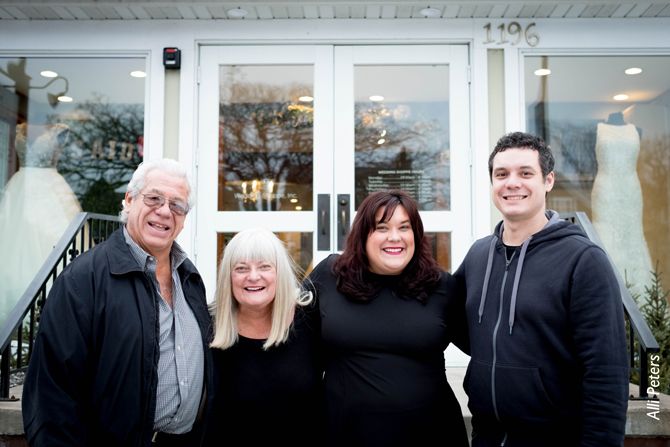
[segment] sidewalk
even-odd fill
[[[465,367],[454,367],[448,366],[446,369],[448,382],[453,390],[460,404],[468,435],[470,437],[472,428],[471,423],[471,414],[467,406],[467,396],[464,391],[462,386],[467,368]]]
[[[21,400],[17,400],[15,401],[0,401],[0,435],[24,435],[21,411]],[[22,392],[22,386],[10,387],[9,395],[12,397],[21,398]]]

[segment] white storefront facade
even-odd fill
[[[419,2],[244,2],[232,5],[203,2],[39,2],[32,4],[0,1],[0,163],[4,202],[9,201],[11,178],[27,163],[25,153],[46,129],[60,122],[70,127],[70,138],[48,162],[66,179],[84,211],[115,213],[126,176],[142,158],[176,157],[190,168],[197,199],[180,241],[204,276],[208,290],[213,293],[217,258],[230,235],[249,226],[264,225],[281,235],[306,270],[339,248],[361,197],[375,189],[396,187],[410,191],[417,199],[437,257],[445,269],[456,270],[472,241],[489,233],[498,217],[489,200],[488,155],[497,139],[508,131],[523,130],[541,135],[551,144],[557,159],[557,189],[549,198],[550,206],[560,211],[586,211],[598,224],[631,284],[646,285],[648,266],[657,267],[670,283],[670,92],[670,7],[668,3],[580,2],[436,2],[437,17],[423,17]],[[604,146],[599,132],[610,115],[622,118],[639,137]],[[613,164],[631,176],[634,186],[613,198],[597,179],[609,175],[614,191],[620,174],[603,172]],[[633,242],[648,249],[632,256],[621,252],[622,230],[642,227]],[[164,67],[164,48],[179,49],[180,69]],[[625,161],[603,162],[605,147],[629,153]],[[231,19],[225,11],[238,6],[249,13],[242,19]],[[21,148],[16,137],[24,124],[28,148]],[[127,77],[132,70],[145,72],[146,78]],[[49,78],[39,73],[49,69],[57,74]],[[609,210],[595,217],[593,208]]]

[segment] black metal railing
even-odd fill
[[[75,257],[104,240],[121,225],[118,217],[91,213],[82,212],[75,217],[19,300],[7,317],[4,326],[0,327],[0,400],[17,400],[9,397],[10,379],[12,374],[23,371],[27,368],[37,332],[39,317],[49,291],[56,278]]]
[[[630,369],[639,371],[639,395],[632,399],[649,399],[648,391],[649,377],[648,352],[659,352],[659,346],[646,321],[640,311],[619,271],[608,255],[611,264],[615,273],[620,290],[626,318],[629,324],[629,339]],[[580,227],[586,234],[588,238],[604,249],[601,240],[587,215],[583,212],[574,212],[572,213],[560,213],[561,218],[571,221]],[[635,342],[636,338],[639,345],[639,353],[635,349]]]

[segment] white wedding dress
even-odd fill
[[[622,276],[632,285],[631,290],[636,293],[643,294],[645,285],[650,284],[652,265],[647,243],[643,231],[643,204],[641,188],[637,173],[637,160],[640,148],[640,138],[636,128],[633,124],[613,125],[598,122],[595,150],[598,168],[591,195],[592,215],[593,224],[607,251]]]
[[[19,156],[20,168],[10,179],[0,202],[0,251],[5,260],[0,271],[0,328],[4,323],[7,316],[36,274],[71,221],[81,209],[80,205],[74,193],[66,181],[57,171],[55,167],[60,152],[67,141],[69,132],[68,127],[62,124],[50,126],[31,144],[26,144],[26,130],[24,125],[17,126],[16,150]]]

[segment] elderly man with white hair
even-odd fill
[[[39,332],[24,386],[23,415],[26,435],[30,446],[151,446],[196,446],[201,443],[202,423],[210,401],[206,392],[212,382],[210,353],[207,348],[212,331],[203,282],[197,270],[176,242],[192,203],[191,190],[186,171],[175,160],[163,159],[142,163],[132,175],[122,205],[121,218],[125,225],[104,242],[74,260],[55,282],[42,313]]]

